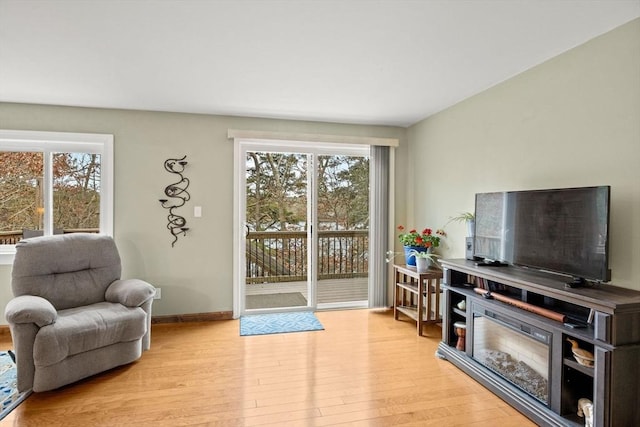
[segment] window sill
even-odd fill
[[[0,265],[12,265],[15,255],[16,251],[15,249],[15,245],[3,245],[3,246],[0,250]]]

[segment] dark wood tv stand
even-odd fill
[[[576,415],[578,398],[588,398],[593,402],[594,426],[640,426],[640,409],[638,397],[640,393],[640,292],[605,284],[575,289],[566,288],[562,276],[516,267],[480,267],[467,260],[442,260],[443,271],[442,296],[443,316],[443,337],[438,349],[438,355],[452,363],[540,425],[583,426],[585,421]],[[524,330],[530,327],[548,334],[549,359],[548,364],[548,400],[540,400],[474,359],[474,322],[480,323],[481,312],[494,313],[497,318],[516,319]],[[569,315],[564,323],[494,299],[486,299],[473,290],[477,287],[487,288],[534,306]],[[595,356],[594,367],[579,365],[574,358],[567,337],[574,340]],[[463,350],[457,349],[456,322],[466,324]]]

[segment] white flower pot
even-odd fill
[[[422,273],[427,271],[430,265],[431,259],[427,258],[416,257],[416,266],[417,272]]]

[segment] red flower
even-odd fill
[[[440,229],[437,229],[435,235],[430,227],[423,229],[421,233],[418,233],[415,228],[405,232],[406,228],[402,225],[398,225],[399,235],[400,242],[405,246],[417,246],[427,248],[435,248],[439,247],[441,236],[444,237],[445,235],[444,231]]]

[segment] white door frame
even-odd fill
[[[236,138],[234,146],[234,221],[233,230],[234,234],[233,249],[233,317],[236,318],[245,313],[245,288],[244,283],[246,272],[246,258],[243,254],[246,246],[246,235],[245,231],[246,215],[246,152],[251,151],[290,152],[311,155],[333,155],[337,154],[346,155],[358,155],[369,156],[369,146],[360,144],[312,143],[301,141],[292,141]],[[310,162],[307,169],[308,181],[312,184],[307,187],[308,200],[307,207],[308,224],[307,233],[309,248],[317,247],[317,233],[311,233],[317,224],[316,211],[312,206],[317,206],[317,193],[313,187],[317,178],[309,179],[310,174],[315,174],[315,164]],[[317,279],[317,269],[311,267],[308,273],[309,299],[308,309],[315,309],[317,305],[316,287]],[[315,266],[318,254],[316,250],[308,250],[308,266]],[[294,309],[300,310],[300,306]]]

